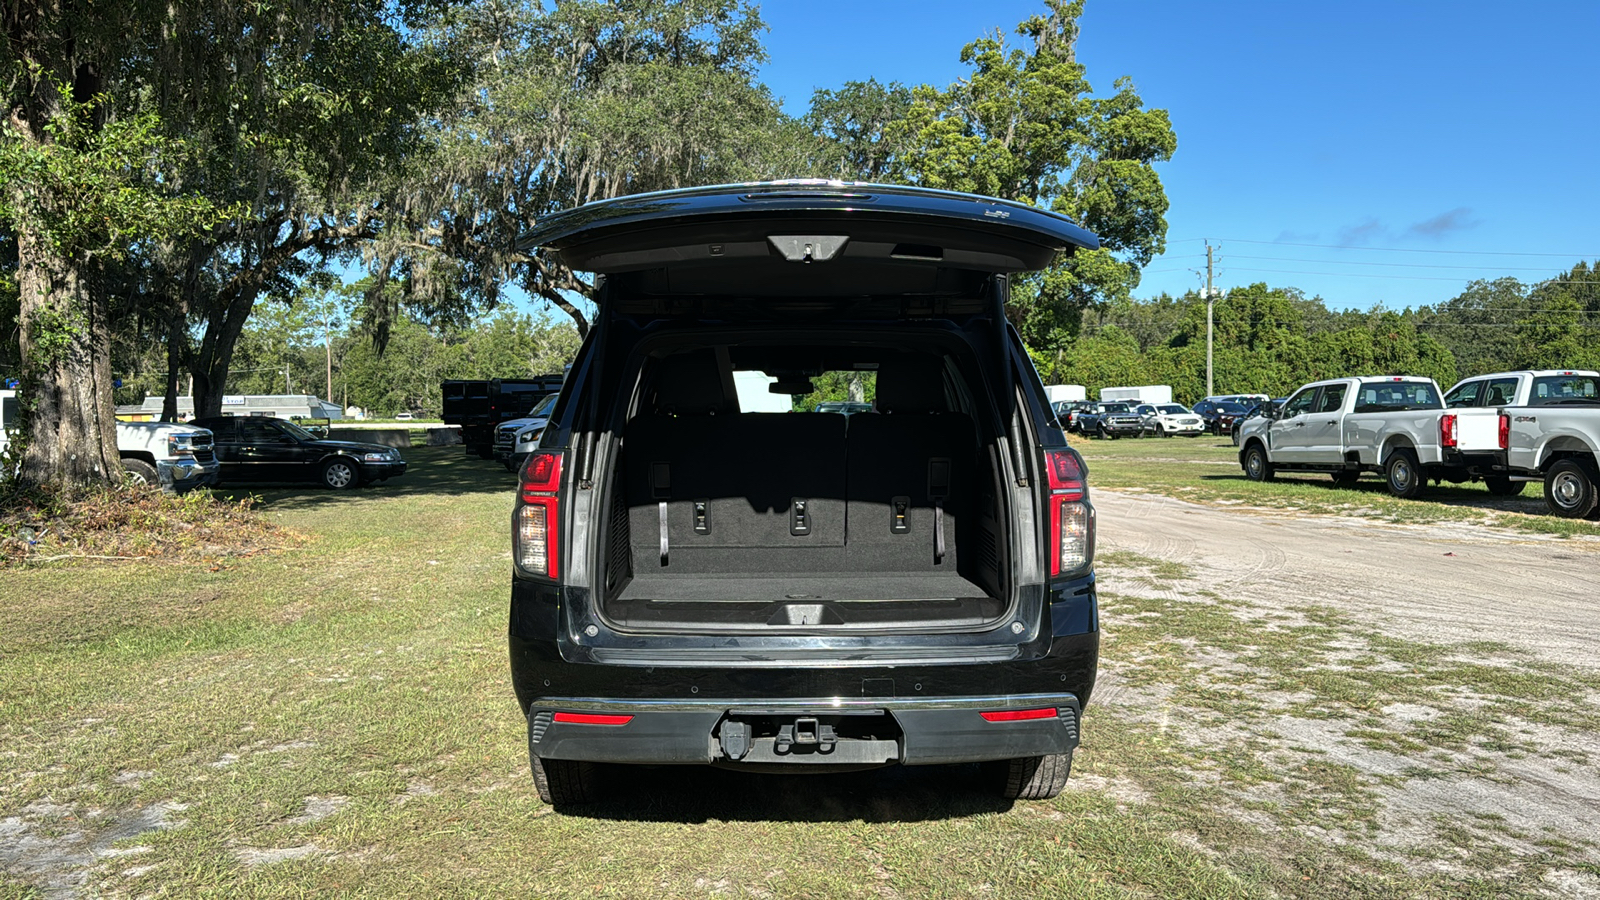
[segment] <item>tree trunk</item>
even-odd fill
[[[196,418],[221,416],[223,398],[232,356],[259,291],[259,287],[253,284],[242,288],[232,299],[209,318],[199,351],[191,357],[191,371],[194,377],[194,414]]]
[[[105,296],[93,288],[92,267],[83,260],[60,257],[39,234],[24,226],[17,230],[20,346],[26,365],[22,387],[23,430],[26,442],[18,479],[22,484],[72,486],[121,480],[122,472],[116,441],[109,354],[110,340]]]
[[[183,367],[187,349],[186,318],[181,312],[176,312],[169,317],[167,329],[167,373],[161,420],[167,422],[175,422],[179,420],[179,412],[177,398],[180,373]]]

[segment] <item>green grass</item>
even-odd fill
[[[1492,496],[1481,483],[1430,484],[1421,499],[1405,500],[1390,496],[1380,475],[1366,473],[1353,488],[1337,488],[1329,475],[1317,473],[1282,473],[1271,482],[1253,482],[1244,476],[1238,461],[1238,451],[1229,440],[1206,436],[1195,438],[1090,439],[1073,436],[1071,442],[1084,456],[1093,486],[1148,491],[1196,502],[1342,516],[1362,516],[1395,523],[1427,524],[1456,522],[1499,526],[1532,533],[1566,536],[1600,536],[1600,521],[1563,519],[1548,512],[1539,483],[1529,482],[1519,497],[1507,498]]]
[[[0,574],[0,823],[13,818],[80,861],[51,866],[0,842],[0,897],[34,895],[52,878],[74,877],[85,895],[215,896],[888,897],[1320,897],[1517,896],[1531,892],[1544,868],[1589,860],[1592,849],[1568,835],[1549,835],[1543,855],[1449,870],[1409,869],[1373,841],[1385,778],[1272,736],[1297,715],[1337,714],[1337,728],[1391,744],[1421,771],[1460,772],[1405,743],[1455,742],[1467,748],[1515,734],[1510,722],[1491,720],[1492,734],[1453,720],[1423,722],[1438,733],[1384,727],[1371,710],[1401,700],[1425,702],[1450,683],[1536,705],[1564,728],[1596,725],[1579,700],[1597,684],[1524,664],[1502,648],[1438,648],[1385,640],[1332,613],[1286,611],[1280,619],[1241,619],[1227,602],[1177,602],[1106,596],[1106,671],[1151,697],[1091,705],[1070,788],[1055,802],[1010,804],[991,798],[974,767],[890,770],[824,777],[753,775],[699,768],[640,769],[619,775],[620,795],[581,814],[559,815],[539,802],[527,771],[525,732],[509,684],[504,641],[513,479],[493,463],[464,458],[459,447],[407,450],[414,469],[398,482],[345,494],[307,488],[255,488],[265,515],[308,536],[302,547],[216,565],[142,563],[34,565]],[[1414,669],[1355,684],[1329,666],[1350,639],[1374,660],[1412,660]],[[1104,560],[1170,586],[1190,577],[1186,567],[1129,554]],[[1457,838],[1476,853],[1500,825],[1475,823]],[[1098,483],[1116,479],[1119,463],[1094,461]],[[250,864],[266,851],[290,851],[281,861]]]

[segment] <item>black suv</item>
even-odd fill
[[[1099,639],[1093,555],[1095,526],[1082,460],[1059,431],[1028,355],[1005,317],[1009,273],[1045,268],[1061,253],[1098,246],[1095,237],[1054,213],[983,197],[900,187],[800,182],[690,189],[600,202],[548,218],[521,241],[602,276],[595,324],[578,354],[539,447],[524,465],[512,523],[514,560],[509,631],[513,686],[526,717],[533,775],[542,798],[557,805],[591,801],[606,785],[608,764],[707,764],[742,770],[837,771],[898,764],[988,763],[995,788],[1010,798],[1050,798],[1063,788],[1095,677]],[[774,394],[807,395],[824,375],[870,382],[871,410],[853,414],[743,412],[734,374],[764,372]]]
[[[212,430],[216,456],[221,465],[218,481],[314,481],[333,489],[355,488],[401,475],[406,471],[406,464],[398,450],[380,444],[329,440],[312,433],[290,421],[266,416],[220,416],[194,420],[191,424]]]

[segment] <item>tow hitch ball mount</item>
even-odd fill
[[[832,750],[837,740],[833,725],[819,724],[815,717],[799,717],[792,723],[782,725],[776,738],[774,749],[778,754],[789,753],[795,745],[815,746],[818,752],[826,753]]]
[[[797,748],[813,749],[820,753],[830,753],[837,744],[837,736],[833,725],[819,723],[815,717],[805,716],[781,725],[773,742],[772,752],[779,754],[789,754]],[[748,754],[754,741],[753,730],[749,722],[729,719],[722,724],[719,741],[722,754],[730,760],[741,760]]]

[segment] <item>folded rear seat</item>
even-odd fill
[[[670,574],[824,570],[837,564],[845,539],[845,417],[831,414],[732,414],[715,361],[708,351],[666,358],[659,364],[654,409],[631,420],[624,430],[624,477],[634,571]]]
[[[848,533],[847,564],[851,571],[906,572],[957,571],[957,527],[963,527],[976,487],[976,429],[969,415],[948,411],[943,371],[937,357],[906,356],[882,362],[877,379],[877,414],[865,413],[850,416],[847,507]]]

